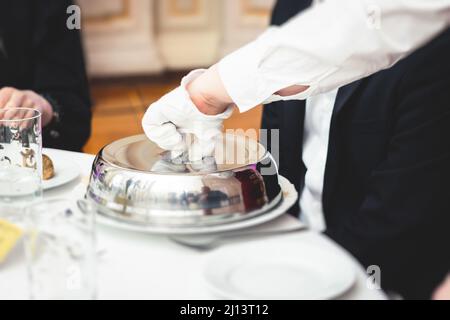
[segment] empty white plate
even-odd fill
[[[227,299],[330,299],[335,298],[344,293],[352,286],[356,278],[354,264],[344,253],[338,250],[306,243],[302,243],[301,238],[289,237],[279,241],[260,241],[250,242],[243,245],[236,245],[222,248],[211,254],[205,268],[204,277],[209,288],[219,297]]]

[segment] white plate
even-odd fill
[[[229,231],[241,229],[259,225],[272,220],[284,214],[297,200],[297,192],[292,184],[284,177],[280,176],[279,179],[280,184],[283,194],[283,199],[280,204],[280,205],[270,212],[249,219],[222,225],[208,226],[194,227],[186,228],[151,226],[135,225],[126,223],[99,215],[96,218],[98,223],[104,225],[120,229],[155,234],[178,235],[186,235],[203,234]],[[75,197],[83,197],[87,186],[82,185],[81,190],[75,190]]]
[[[80,170],[77,164],[72,161],[67,155],[62,155],[59,153],[55,152],[51,149],[44,149],[42,153],[48,155],[51,159],[53,163],[55,170],[55,176],[48,180],[43,180],[43,189],[46,190],[52,189],[66,184],[78,178],[80,174]]]
[[[224,247],[212,253],[207,261],[204,272],[204,278],[210,290],[220,298],[231,299],[296,299],[300,300],[307,299],[329,299],[336,298],[351,288],[356,279],[356,275],[353,263],[348,257],[336,250],[302,242],[301,238],[297,239],[290,238],[289,240],[277,241],[258,241]]]

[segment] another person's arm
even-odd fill
[[[28,9],[32,11],[35,18],[30,29],[30,38],[20,40],[29,42],[29,52],[25,53],[30,66],[25,79],[26,85],[20,88],[14,87],[4,87],[0,89],[0,109],[21,107],[38,109],[42,114],[42,121],[45,146],[80,151],[90,134],[90,102],[79,30],[68,30],[66,23],[68,17],[66,10],[73,2],[66,0],[56,1],[44,0],[37,3]]]
[[[44,129],[44,146],[80,151],[90,135],[91,121],[91,105],[79,30],[68,30],[66,23],[68,16],[66,10],[73,1],[65,0],[54,1],[50,0],[38,1],[35,14],[36,18],[35,29],[33,35],[33,55],[35,60],[33,74],[34,78],[31,89],[43,96],[53,107],[55,115],[50,124]]]

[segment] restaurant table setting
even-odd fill
[[[273,157],[257,142],[245,136],[225,135],[218,141],[214,156],[191,162],[187,154],[174,155],[159,148],[142,135],[125,138],[114,142],[102,149],[96,156],[53,149],[41,149],[40,138],[32,140],[41,132],[39,127],[17,135],[14,140],[10,131],[24,131],[22,123],[13,127],[10,122],[0,123],[0,207],[0,299],[285,299],[385,299],[384,293],[373,286],[363,269],[353,257],[324,235],[308,229],[302,222],[286,213],[297,200],[297,192],[288,180],[279,175]],[[42,175],[41,166],[42,152],[53,161],[54,179],[38,184],[36,178]],[[12,153],[29,155],[31,149],[33,156],[12,164]]]

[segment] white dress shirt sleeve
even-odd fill
[[[296,16],[280,27],[271,27],[254,41],[227,56],[218,63],[220,76],[229,95],[243,113],[259,104],[279,100],[304,99],[310,96],[332,90],[391,66],[399,60],[430,40],[450,25],[450,0],[323,0]],[[306,85],[310,88],[296,96],[282,97],[274,94],[278,91],[293,85]]]

